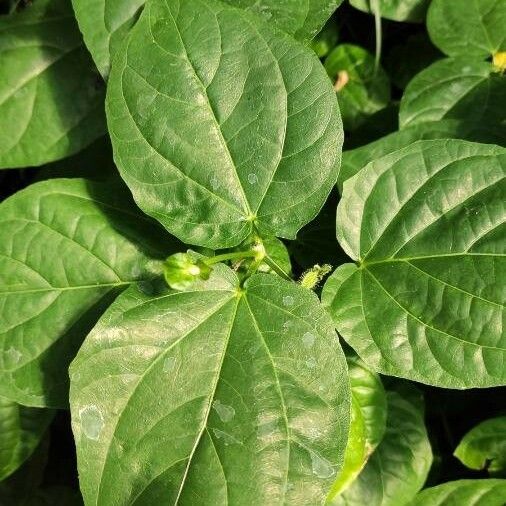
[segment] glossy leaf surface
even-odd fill
[[[375,63],[373,55],[361,47],[351,44],[341,44],[330,53],[325,60],[325,68],[336,89],[344,126],[346,130],[356,129],[369,116],[387,105],[390,98],[390,83],[384,70],[380,67],[375,72]]]
[[[504,231],[506,192],[506,150],[500,147],[455,140],[432,140],[419,142],[374,161],[345,183],[337,218],[337,236],[342,247],[357,264],[346,264],[339,267],[326,283],[321,299],[331,312],[339,332],[370,367],[383,373],[450,388],[479,387],[505,384],[506,337],[503,330],[505,295],[502,281],[506,275],[506,245]]]
[[[504,125],[506,118],[506,76],[498,74],[492,64],[488,62],[473,61],[466,58],[439,60],[414,77],[407,87],[401,101],[399,119],[401,128],[423,122],[450,119],[460,120],[467,126],[474,126],[487,133],[489,143],[506,144],[506,136]]]
[[[144,5],[146,0],[72,0],[80,28],[83,33],[86,43],[102,75],[107,76],[110,70],[111,56],[115,54],[120,44],[134,24]],[[311,0],[311,2],[301,2],[297,0],[224,0],[227,4],[242,8],[258,15],[275,26],[303,41],[310,41],[322,27],[335,9],[341,4],[343,0]]]
[[[0,78],[0,168],[14,168],[40,165],[75,153],[103,134],[105,130],[104,109],[104,88],[85,47],[74,19],[70,3],[63,0],[42,0],[19,14],[0,16],[0,57],[2,64]]]
[[[377,11],[381,17],[395,21],[414,22],[419,22],[424,20],[428,5],[430,0],[350,0],[350,4],[361,11],[373,14]]]
[[[0,482],[17,470],[34,451],[41,439],[52,418],[52,412],[49,410],[25,407],[0,396]]]
[[[487,469],[491,474],[499,473],[502,475],[506,474],[506,416],[486,420],[473,428],[465,435],[455,450],[454,455],[466,466],[472,469],[479,470]]]
[[[427,27],[432,41],[446,54],[450,56],[462,56],[470,59],[475,58],[484,59],[500,51],[506,51],[506,3],[502,0],[475,0],[468,2],[460,2],[453,0],[432,0],[427,17]]]
[[[427,489],[418,494],[414,500],[410,503],[410,506],[447,506],[454,505],[477,506],[503,506],[506,502],[506,480],[494,479],[483,479],[479,480],[462,480],[445,483],[441,485]]]
[[[385,435],[377,448],[358,477],[343,494],[328,502],[336,506],[402,506],[408,503],[422,487],[428,474],[432,461],[432,452],[424,422],[424,414],[423,401],[420,394],[415,391],[411,390],[403,393],[392,391],[387,392],[388,415]]]
[[[165,234],[163,230],[137,211],[124,186],[95,184],[82,179],[61,179],[37,183],[7,199],[0,206],[0,348],[0,394],[27,405],[63,407],[67,405],[68,378],[67,368],[85,336],[114,297],[131,283],[150,277],[153,259],[164,257],[177,242]]]
[[[127,39],[125,49],[117,58],[110,77],[107,102],[109,123],[116,161],[139,206],[186,243],[218,249],[236,246],[252,233],[254,225],[264,234],[290,238],[317,214],[336,180],[343,137],[339,112],[335,94],[315,54],[280,32],[276,32],[253,15],[212,0],[187,2],[152,0]]]
[[[84,502],[105,506],[134,503],[138,505],[167,504],[195,505],[224,504],[301,504],[322,502],[342,462],[348,427],[350,405],[346,363],[331,322],[313,292],[269,274],[255,274],[240,291],[235,273],[223,265],[217,265],[209,280],[185,292],[172,292],[156,297],[147,297],[133,287],[119,297],[87,338],[71,367],[71,409]]]

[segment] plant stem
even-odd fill
[[[291,277],[268,256],[265,256],[263,260],[272,270],[282,278],[288,281],[293,281]]]
[[[377,73],[379,66],[381,57],[382,47],[382,33],[381,14],[379,4],[379,0],[371,0],[371,6],[374,13],[375,23],[375,74]]]

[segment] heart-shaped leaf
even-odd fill
[[[407,87],[401,101],[399,119],[401,128],[425,122],[446,119],[459,120],[467,127],[473,126],[476,131],[482,132],[482,137],[491,143],[506,144],[506,135],[504,127],[506,120],[506,76],[498,73],[492,64],[488,62],[473,61],[466,58],[456,58],[437,61],[414,77]]]
[[[327,502],[333,506],[403,506],[408,503],[422,487],[427,477],[432,461],[432,452],[424,422],[424,410],[423,399],[418,391],[412,388],[403,388],[398,391],[387,391],[387,402],[388,410],[386,432],[381,442],[356,480],[342,494]]]
[[[92,2],[88,0],[72,0],[77,19],[87,45],[103,77],[109,74],[111,59],[120,44],[136,21],[147,0],[96,0]],[[323,26],[343,0],[311,0],[311,2],[302,2],[298,0],[239,0],[222,0],[230,5],[242,8],[258,15],[273,25],[292,35],[297,39],[305,42],[311,40]],[[179,0],[178,3],[184,4],[184,1]]]
[[[107,109],[116,161],[139,206],[186,243],[217,249],[236,246],[257,229],[266,234],[290,238],[317,214],[336,180],[343,135],[335,93],[317,57],[290,37],[274,30],[251,14],[211,0],[186,2],[153,0],[146,7],[114,63],[108,86]]]
[[[322,502],[342,462],[348,429],[350,405],[346,363],[331,321],[311,291],[270,274],[256,274],[240,289],[234,272],[219,263],[208,281],[186,292],[170,292],[157,297],[146,297],[133,286],[116,300],[86,340],[71,367],[71,411],[78,456],[81,489],[86,503],[108,506],[114,504],[179,504],[183,505],[236,504],[317,504]]]
[[[49,410],[25,407],[0,396],[0,482],[15,471],[27,460],[37,447],[54,414]]]
[[[476,58],[484,59],[500,51],[506,51],[506,3],[502,0],[475,0],[468,2],[449,0],[432,0],[427,16],[427,27],[432,41],[446,54],[450,56],[461,56],[469,59]]]
[[[494,474],[500,473],[502,475],[506,474],[506,416],[486,420],[471,429],[463,438],[455,450],[454,455],[466,466],[472,469],[479,470],[487,469],[489,473]]]
[[[506,336],[502,329],[505,299],[503,284],[506,274],[506,244],[504,236],[506,189],[506,149],[456,140],[432,140],[419,142],[374,161],[344,184],[343,196],[338,208],[337,233],[340,244],[356,264],[346,264],[338,268],[325,284],[322,299],[331,312],[339,332],[369,366],[378,371],[448,388],[481,387],[506,384]]]
[[[114,297],[131,283],[151,277],[153,259],[161,259],[178,243],[149,219],[137,211],[123,185],[102,185],[79,179],[61,179],[37,183],[7,199],[0,206],[0,345],[3,351],[0,361],[0,394],[25,405],[63,407],[67,405],[68,385],[67,368],[85,336]]]
[[[410,504],[410,506],[446,506],[451,505],[482,506],[503,506],[506,502],[506,480],[496,479],[478,479],[476,480],[461,480],[445,483],[435,487],[429,488],[419,493]]]
[[[21,13],[8,16],[0,16],[0,57],[2,64],[0,80],[0,169],[40,165],[75,153],[103,134],[105,130],[104,109],[104,87],[85,48],[71,9],[66,1],[56,0],[42,0]]]

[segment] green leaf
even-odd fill
[[[399,120],[401,128],[424,122],[446,119],[456,119],[465,124],[474,125],[488,135],[488,142],[506,144],[506,136],[504,125],[506,118],[506,76],[498,73],[490,62],[473,61],[465,58],[439,60],[421,72],[409,83],[401,100]]]
[[[260,265],[258,269],[259,272],[274,272],[270,265],[274,265],[279,269],[289,275],[291,274],[292,270],[291,262],[288,250],[284,243],[275,237],[269,237],[261,239],[266,252],[266,257],[269,263],[263,261]]]
[[[350,0],[350,4],[354,7],[364,12],[374,14],[378,8],[381,17],[395,21],[414,22],[419,22],[424,21],[426,13],[430,0]]]
[[[479,424],[470,430],[463,438],[456,449],[454,454],[463,464],[471,469],[480,470],[486,469],[492,474],[501,473],[502,476],[506,471],[506,416],[489,419]]]
[[[118,298],[85,341],[70,369],[72,423],[77,449],[81,489],[86,503],[104,506],[120,504],[152,505],[157,504],[205,505],[214,504],[316,504],[322,502],[341,464],[348,432],[350,404],[346,363],[331,321],[311,291],[268,274],[255,274],[240,290],[236,275],[222,264],[217,264],[209,280],[186,292],[170,292],[157,297],[146,297],[133,286]]]
[[[147,0],[124,0],[119,3],[114,0],[72,0],[76,16],[85,40],[98,68],[103,76],[108,76],[110,69],[111,57],[116,53],[120,44],[134,24]],[[311,40],[320,30],[328,19],[343,0],[311,0],[311,2],[303,2],[296,0],[222,0],[232,6],[239,7],[259,15],[270,23],[304,42]]]
[[[19,468],[30,456],[38,445],[54,414],[49,410],[25,407],[0,396],[0,482]]]
[[[300,228],[314,217],[322,206],[336,180],[343,137],[338,105],[332,88],[315,54],[280,32],[275,32],[254,16],[212,0],[187,2],[152,0],[127,39],[124,52],[119,53],[110,77],[107,101],[108,116],[116,162],[139,207],[186,243],[216,249],[236,246],[258,228],[260,234],[292,238]]]
[[[166,235],[162,229],[137,211],[126,189],[116,184],[101,185],[80,179],[61,179],[37,183],[7,199],[0,206],[0,345],[3,351],[0,357],[0,394],[25,405],[59,407],[66,407],[68,387],[67,367],[83,340],[102,312],[119,292],[133,282],[151,277],[154,259],[164,257],[177,242]]]
[[[379,372],[448,388],[481,387],[506,384],[506,336],[502,331],[505,297],[503,281],[506,275],[506,248],[504,232],[506,185],[506,149],[456,140],[432,140],[419,142],[374,161],[345,183],[337,214],[337,234],[340,245],[357,264],[341,265],[328,280],[321,299],[332,314],[338,331],[370,367]]]
[[[477,58],[484,59],[498,52],[506,50],[506,5],[504,0],[474,0],[470,2],[457,2],[453,0],[432,0],[427,16],[427,27],[432,41],[446,54],[450,56],[462,56],[470,59]]]
[[[376,71],[374,57],[366,50],[358,46],[350,44],[341,44],[330,53],[325,60],[325,68],[335,86],[345,130],[354,130],[367,119],[366,118],[387,105],[390,99],[390,83],[384,70],[380,66]]]
[[[352,150],[344,151],[337,185],[341,194],[344,182],[356,174],[370,162],[376,159],[402,148],[407,147],[419,140],[427,140],[452,138],[469,140],[479,142],[485,142],[490,136],[473,122],[469,123],[456,120],[441,120],[432,122],[418,123],[388,135],[371,143]]]
[[[477,506],[503,506],[506,502],[506,480],[494,479],[482,479],[478,480],[462,480],[444,483],[444,484],[424,490],[416,496],[409,506],[445,506],[454,505]]]
[[[334,506],[402,506],[408,503],[422,487],[428,474],[432,461],[432,452],[424,422],[423,398],[416,390],[412,388],[403,392],[387,391],[388,414],[385,434],[381,442],[358,477],[344,493],[328,502]]]
[[[387,411],[386,395],[379,377],[364,366],[362,362],[354,358],[347,358],[351,388],[352,400],[352,411],[350,429],[343,467],[332,487],[327,499],[328,503],[350,486],[362,470],[370,456],[381,441],[385,432]]]
[[[105,132],[104,110],[104,87],[94,69],[74,19],[72,10],[63,0],[42,1],[18,14],[0,17],[0,56],[2,63],[2,71],[0,77],[0,168],[13,168],[39,165],[68,156],[82,149]]]

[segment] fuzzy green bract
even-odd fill
[[[235,247],[250,235],[255,227],[264,234],[293,239],[297,231],[314,217],[322,206],[337,178],[343,135],[336,97],[322,67],[313,52],[249,14],[213,0],[188,2],[153,0],[146,7],[113,65],[107,96],[108,121],[117,164],[139,207],[162,223],[169,231],[188,244],[217,248]]]
[[[105,132],[105,121],[103,109],[104,87],[84,46],[70,6],[65,0],[39,0],[23,12],[9,16],[0,16],[0,59],[2,63],[0,78],[0,169],[41,165],[70,155],[82,149]]]
[[[228,267],[218,264],[208,280],[185,292],[170,291],[157,297],[147,297],[133,286],[115,301],[86,340],[70,368],[72,425],[76,441],[82,492],[86,503],[103,505],[130,504],[144,505],[163,504],[294,504],[321,503],[340,468],[348,431],[349,391],[345,360],[331,321],[312,292],[269,274],[255,274],[240,289],[237,277]]]
[[[107,76],[110,70],[111,58],[119,48],[121,42],[135,23],[147,0],[72,0],[78,22],[86,43],[102,75]],[[313,38],[338,6],[342,3],[342,0],[312,0],[308,2],[297,0],[222,0],[230,5],[242,8],[249,11],[301,41],[307,42]]]
[[[337,236],[342,247],[357,264],[345,264],[339,267],[327,282],[322,297],[323,303],[329,308],[339,332],[370,367],[380,372],[449,388],[481,387],[505,384],[506,374],[503,365],[506,358],[506,337],[502,330],[505,299],[503,281],[506,275],[506,244],[504,231],[506,192],[506,150],[500,147],[455,140],[420,141],[374,161],[345,183],[337,218]]]
[[[38,406],[65,407],[68,402],[68,384],[67,367],[101,313],[118,293],[130,284],[143,280],[148,281],[153,277],[156,265],[172,247],[181,246],[158,226],[137,211],[124,187],[119,185],[91,183],[81,179],[56,179],[35,184],[0,203],[0,331],[0,394],[25,405]]]

